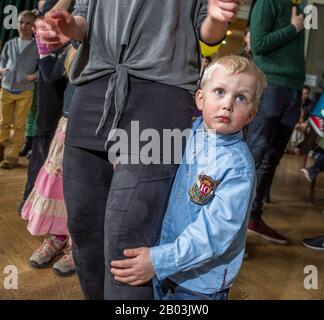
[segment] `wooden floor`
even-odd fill
[[[301,238],[324,234],[324,216],[322,212],[324,208],[324,173],[318,180],[315,205],[308,204],[307,199],[309,187],[299,172],[301,158],[294,156],[286,156],[283,160],[275,178],[272,195],[273,202],[265,207],[264,219],[289,238],[289,244],[285,246],[274,245],[264,241],[255,236],[248,236],[248,246],[249,259],[245,261],[238,278],[230,293],[230,299],[324,299],[324,253],[305,248],[301,243]],[[17,168],[10,171],[0,170],[0,294],[0,299],[83,299],[76,276],[63,279],[55,275],[50,267],[43,270],[34,270],[28,265],[28,260],[33,251],[41,244],[42,239],[30,235],[26,230],[26,222],[21,220],[16,211],[20,201],[26,177],[27,162],[21,159],[22,164]],[[8,290],[4,289],[3,283],[7,275],[2,272],[7,265],[15,265],[18,269],[18,290]],[[318,271],[318,290],[308,290],[304,288],[304,279],[308,275],[304,273],[304,268],[310,265],[316,266]]]

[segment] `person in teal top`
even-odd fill
[[[249,229],[269,241],[280,244],[287,244],[287,239],[268,226],[262,219],[263,198],[270,185],[276,169],[283,154],[292,132],[300,116],[301,108],[301,92],[303,87],[305,76],[304,43],[304,18],[299,7],[289,0],[256,0],[250,18],[251,44],[254,62],[266,74],[267,86],[262,97],[258,113],[249,127],[247,138],[247,143],[254,158],[258,180],[256,197],[252,207]]]

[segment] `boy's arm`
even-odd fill
[[[115,280],[133,285],[139,285],[148,281],[156,275],[160,279],[164,279],[179,272],[197,268],[222,255],[230,246],[233,242],[239,230],[243,227],[243,223],[250,208],[254,195],[255,178],[254,173],[238,173],[236,174],[228,174],[218,187],[213,200],[210,204],[202,207],[195,221],[191,223],[173,243],[166,244],[151,248],[140,248],[125,250],[124,255],[130,258],[128,259],[112,262],[112,267],[111,271],[115,277]]]
[[[0,74],[4,73],[9,70],[7,69],[8,57],[8,44],[7,42],[4,46],[4,47],[1,54],[0,63]]]
[[[251,34],[251,44],[252,52],[257,55],[263,55],[267,54],[272,51],[285,45],[295,38],[301,30],[300,29],[299,24],[294,20],[302,18],[300,16],[296,16],[293,20],[293,12],[291,22],[297,23],[295,24],[291,23],[284,27],[280,29],[273,31],[273,26],[277,18],[278,13],[276,11],[273,1],[265,0],[258,0],[253,8],[251,16],[250,26]]]
[[[237,234],[243,226],[243,223],[250,208],[254,195],[254,191],[255,177],[253,173],[228,174],[221,183],[215,193],[215,197],[209,205],[202,206],[196,220],[189,225],[176,240],[172,243],[150,248],[150,254],[156,275],[160,279],[164,279],[179,272],[197,268],[211,261],[225,253],[235,239]]]

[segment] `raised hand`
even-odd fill
[[[242,0],[209,0],[208,3],[208,15],[212,18],[221,22],[230,22],[234,20],[238,11],[240,4],[241,6]]]
[[[75,31],[76,26],[74,18],[66,11],[55,11],[50,13],[43,19],[38,19],[35,24],[36,33],[40,40],[49,50],[53,50],[57,49],[61,47],[69,41],[72,37]]]
[[[67,38],[72,39],[74,35],[75,28],[77,27],[74,18],[71,14],[66,11],[51,11],[48,16],[44,17],[46,21],[48,19],[54,21],[55,24],[58,31]]]
[[[56,24],[53,20],[45,19],[47,20],[39,19],[35,22],[35,32],[39,38],[40,42],[47,47],[50,51],[55,50],[63,46],[63,44],[70,40],[67,38],[64,39],[64,35],[57,29]]]

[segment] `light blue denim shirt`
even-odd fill
[[[255,195],[256,177],[253,159],[243,139],[242,132],[231,135],[210,134],[204,130],[201,116],[194,122],[192,133],[188,140],[184,157],[176,175],[162,227],[159,245],[150,249],[150,254],[157,278],[161,280],[167,278],[186,288],[197,292],[209,294],[230,287],[238,274],[242,263],[246,240],[247,224],[252,203]]]

